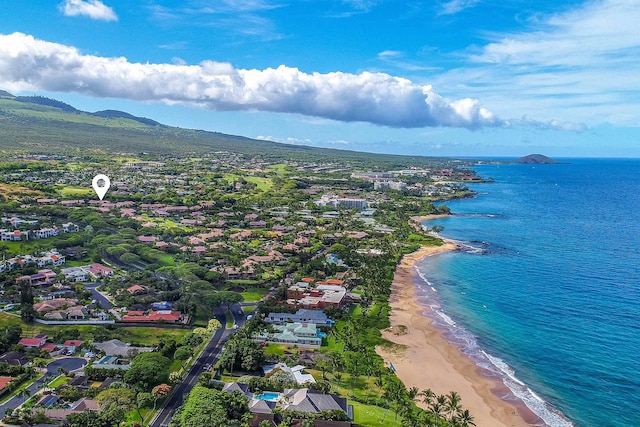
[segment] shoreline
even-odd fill
[[[457,242],[443,238],[443,245],[439,246],[422,247],[416,251],[403,257],[397,267],[392,284],[392,292],[389,301],[391,308],[390,321],[392,327],[381,331],[383,338],[399,345],[394,348],[378,346],[375,351],[384,359],[386,364],[392,362],[396,370],[396,374],[408,388],[415,386],[422,390],[430,388],[437,394],[444,394],[455,390],[462,398],[461,405],[470,411],[478,427],[526,427],[547,425],[521,401],[513,402],[502,399],[510,393],[506,386],[498,379],[486,373],[443,336],[444,331],[434,326],[432,319],[422,314],[428,309],[421,305],[416,294],[415,282],[419,277],[415,269],[415,263],[426,257],[457,250],[458,246]],[[422,221],[449,215],[436,215],[427,217],[414,217],[410,219],[418,224]]]

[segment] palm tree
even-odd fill
[[[20,397],[27,398],[30,396],[31,396],[31,391],[27,388],[26,387],[21,389],[16,392],[16,396]]]
[[[432,412],[436,419],[436,427],[440,426],[440,420],[441,420],[444,409],[443,405],[437,402],[436,402],[431,405],[430,410]]]
[[[416,398],[419,394],[419,390],[418,387],[414,386],[407,390],[409,399],[412,401],[416,399]]]
[[[447,401],[445,407],[448,412],[448,418],[451,422],[454,414],[461,410],[460,401],[461,403],[461,398],[459,394],[455,391],[451,391],[446,397]]]
[[[419,393],[419,394],[423,399],[423,403],[429,408],[432,404],[435,397],[435,393],[429,388],[428,388]]]
[[[474,418],[469,411],[470,410],[465,409],[465,410],[458,411],[457,415],[456,417],[460,426],[465,427],[472,426],[476,426],[475,421],[474,423]]]

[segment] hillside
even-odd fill
[[[309,161],[343,160],[362,163],[374,162],[385,167],[423,165],[427,162],[449,163],[452,159],[439,159],[415,156],[386,155],[285,144],[207,131],[186,129],[163,125],[151,119],[138,117],[121,111],[109,110],[92,113],[79,110],[63,102],[42,97],[17,97],[0,90],[0,150],[23,150],[33,153],[73,154],[78,155],[115,153],[192,154],[221,151],[229,151],[253,156],[258,155],[266,159],[305,160]]]

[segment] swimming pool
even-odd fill
[[[254,395],[254,398],[260,400],[272,401],[276,401],[279,397],[279,393],[275,392],[264,392],[259,395]]]

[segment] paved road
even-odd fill
[[[14,409],[29,399],[31,395],[36,394],[39,390],[39,386],[50,381],[59,375],[58,368],[61,368],[68,371],[79,369],[86,365],[87,361],[84,358],[70,357],[55,360],[48,365],[47,366],[47,374],[27,387],[30,392],[30,396],[24,397],[15,396],[0,406],[0,419],[4,416],[6,409],[10,408]]]
[[[221,327],[214,335],[203,351],[193,364],[187,373],[182,383],[178,385],[170,397],[161,408],[149,424],[149,427],[162,427],[168,425],[177,408],[182,405],[185,394],[189,393],[196,383],[199,375],[203,372],[203,367],[207,364],[213,365],[219,356],[222,348],[232,331]],[[216,313],[215,317],[220,321],[223,326],[227,323],[223,312],[221,313]]]
[[[101,285],[100,283],[90,283],[85,285],[85,289],[91,292],[92,298],[99,302],[101,307],[106,310],[113,308],[111,304],[107,298],[95,289]]]

